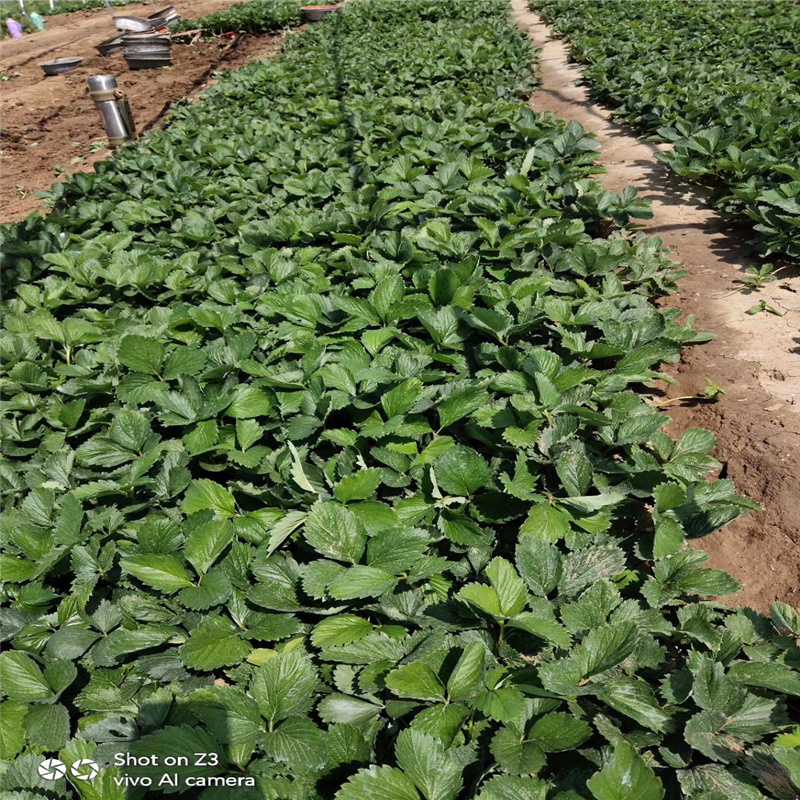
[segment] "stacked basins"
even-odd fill
[[[124,46],[123,55],[130,69],[151,69],[171,65],[171,38],[169,34],[156,31],[128,32],[122,36]]]
[[[123,54],[130,69],[151,69],[171,65],[171,37],[167,29],[177,24],[180,20],[180,16],[172,6],[147,17],[152,21],[153,29],[148,31],[127,32],[122,36],[123,48]]]

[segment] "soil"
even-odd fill
[[[685,350],[681,363],[667,372],[679,383],[664,387],[664,399],[700,393],[710,379],[727,393],[715,402],[679,401],[664,408],[673,419],[667,429],[674,436],[693,426],[711,429],[719,439],[715,455],[724,466],[718,476],[732,480],[739,492],[762,503],[763,510],[751,513],[696,543],[711,556],[708,565],[731,572],[743,588],[726,602],[765,611],[774,600],[800,606],[800,298],[800,270],[788,267],[780,272],[780,279],[755,292],[731,292],[746,269],[759,263],[747,240],[753,234],[723,218],[710,206],[704,189],[683,181],[653,156],[661,146],[643,142],[633,131],[612,121],[611,111],[590,101],[579,68],[569,63],[568,46],[553,37],[541,20],[527,9],[527,0],[511,0],[515,18],[539,50],[539,89],[531,96],[531,108],[577,122],[597,137],[601,147],[599,158],[607,173],[600,178],[611,192],[631,185],[652,203],[653,218],[640,225],[644,232],[661,238],[689,273],[679,283],[679,291],[664,302],[694,316],[697,329],[715,333],[713,342]],[[763,299],[783,316],[761,312],[750,316],[746,311]]]
[[[100,56],[94,46],[116,32],[105,8],[48,17],[46,30],[3,43],[0,68],[9,78],[2,83],[0,146],[0,222],[17,221],[36,209],[43,210],[42,200],[34,194],[47,189],[61,176],[92,169],[94,163],[110,155],[101,118],[88,95],[86,77],[97,74],[114,74],[129,100],[139,134],[161,123],[174,102],[195,94],[214,82],[214,74],[271,56],[279,49],[283,37],[245,35],[202,40],[192,44],[172,44],[173,67],[152,70],[129,70],[122,55]],[[233,5],[236,0],[170,0],[181,15],[188,18],[206,15]],[[83,64],[63,76],[44,77],[39,62],[68,56],[83,57]],[[149,3],[114,8],[115,13],[142,17],[153,12]]]

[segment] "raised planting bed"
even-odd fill
[[[229,777],[245,798],[638,800],[785,797],[795,773],[800,616],[777,603],[771,619],[713,602],[738,586],[689,544],[753,507],[725,480],[712,482],[714,435],[695,428],[676,441],[661,431],[668,418],[651,404],[662,364],[707,338],[656,299],[672,289],[678,272],[661,245],[625,228],[649,209],[631,193],[611,194],[595,181],[594,142],[578,125],[536,115],[525,104],[532,82],[530,48],[499,2],[355,2],[331,24],[310,29],[279,59],[228,75],[197,104],[179,109],[171,126],[53,190],[54,213],[5,229],[5,561],[9,647],[0,660],[16,731],[5,753],[22,765],[0,775],[2,791],[24,793],[43,755],[99,761],[105,781],[162,778],[158,753],[188,759],[169,771],[191,796]],[[217,753],[199,772],[193,753]]]
[[[175,32],[199,28],[206,34],[220,34],[235,31],[250,33],[272,32],[300,24],[302,17],[300,10],[300,3],[295,0],[250,0],[246,2],[238,3],[225,10],[210,14],[198,19],[186,19],[174,27]]]
[[[534,0],[530,5],[569,40],[573,56],[586,65],[585,74],[597,97],[610,105],[631,124],[675,146],[657,156],[680,175],[713,188],[718,209],[750,219],[754,224],[756,242],[764,255],[800,260],[800,87],[795,37],[800,27],[800,7],[796,3],[723,0],[707,4],[676,0],[655,4],[642,0],[604,5],[604,14],[596,14],[593,4],[566,0]]]

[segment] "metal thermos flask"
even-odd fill
[[[111,75],[98,75],[88,78],[90,94],[103,119],[111,148],[119,147],[126,142],[137,138],[134,122],[128,101],[123,92],[118,88],[116,78]]]

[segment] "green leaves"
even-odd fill
[[[499,730],[491,741],[491,752],[501,769],[519,775],[535,773],[542,769],[546,763],[546,755],[535,742],[526,741],[523,734],[514,727],[507,727]]]
[[[27,703],[10,700],[0,703],[0,755],[4,759],[9,760],[15,757],[24,747],[26,740],[26,733],[22,726],[25,717],[30,707]]]
[[[534,636],[545,640],[558,647],[568,648],[572,641],[568,632],[559,624],[548,618],[536,613],[520,613],[508,622],[508,626],[522,630]]]
[[[269,416],[272,410],[272,403],[268,395],[260,388],[246,386],[238,386],[235,391],[233,399],[226,411],[227,416],[239,419],[248,419]]]
[[[415,661],[408,664],[403,665],[387,675],[385,680],[387,688],[400,697],[422,700],[439,701],[444,700],[445,694],[444,686],[432,669],[421,661]]]
[[[222,741],[232,745],[244,745],[253,744],[263,731],[264,725],[256,704],[238,688],[216,686],[206,689],[202,689],[192,694],[189,704],[194,714],[213,727]]]
[[[731,665],[728,675],[746,685],[767,689],[800,697],[800,674],[795,670],[781,664],[767,663],[742,662]]]
[[[486,574],[497,595],[501,612],[505,617],[513,617],[525,607],[527,595],[524,585],[512,565],[503,558],[494,558],[486,569]]]
[[[184,497],[182,509],[188,515],[204,510],[210,510],[223,518],[230,518],[236,515],[235,501],[231,493],[217,483],[208,479],[200,479],[192,482]]]
[[[152,756],[209,754],[208,764],[177,768],[181,779],[235,775],[258,784],[238,791],[278,798],[339,797],[348,800],[576,800],[577,793],[628,791],[627,775],[646,798],[653,777],[620,744],[633,745],[670,790],[700,800],[716,788],[761,785],[766,793],[788,774],[795,709],[796,618],[779,604],[771,619],[715,604],[710,595],[737,585],[686,544],[753,507],[725,481],[708,482],[713,436],[692,428],[673,442],[644,392],[683,345],[703,338],[654,296],[669,290],[676,273],[661,245],[644,237],[601,235],[644,210],[631,191],[613,195],[593,179],[595,142],[579,125],[536,116],[527,106],[531,52],[501,3],[352,3],[276,57],[225,77],[159,135],[116,154],[114,163],[55,185],[53,213],[12,227],[4,238],[3,365],[3,597],[2,716],[3,795],[73,791],[67,780],[44,789],[37,771],[43,757],[104,760],[119,751]],[[239,31],[285,4],[243,3],[223,18]],[[117,800],[114,767],[76,792]],[[326,67],[333,51],[346,91]],[[158,781],[164,766],[131,768]]]
[[[587,786],[597,800],[661,800],[664,796],[664,789],[659,779],[634,748],[626,742],[622,741],[615,745],[612,755],[606,762],[600,772],[591,777],[587,782]]]
[[[487,568],[486,574],[490,581],[491,587],[480,584],[469,584],[462,589],[459,594],[460,598],[490,615],[498,619],[512,617],[519,613],[525,606],[527,598],[527,593],[523,583],[511,564],[503,558],[494,558]]]
[[[584,675],[588,676],[603,672],[625,660],[634,650],[639,640],[639,635],[636,625],[630,621],[613,625],[604,626],[591,631],[581,643],[580,652]]]
[[[330,723],[341,723],[355,725],[360,725],[371,722],[380,715],[382,708],[374,703],[344,695],[332,694],[324,698],[317,707],[318,713],[323,720]]]
[[[108,434],[95,436],[83,443],[77,450],[75,454],[79,462],[88,466],[117,467],[140,457],[157,444],[159,437],[152,433],[150,424],[146,415],[126,409],[117,412],[108,429]]]
[[[368,635],[372,630],[370,623],[360,617],[350,614],[345,614],[325,619],[317,625],[312,633],[312,643],[320,649],[337,645],[348,644],[358,641]]]
[[[135,372],[158,376],[160,372],[165,350],[160,342],[137,335],[132,335],[123,338],[117,353],[117,358],[122,364]]]
[[[428,290],[432,300],[437,305],[446,305],[451,302],[462,284],[456,272],[449,269],[441,269],[433,273],[428,283]]]
[[[290,0],[279,0],[266,6],[258,4],[233,7],[206,15],[197,20],[189,19],[179,23],[178,30],[193,30],[199,28],[206,34],[219,34],[234,30],[252,33],[265,33],[281,30],[299,22],[301,18],[298,5]],[[194,218],[188,226],[184,223],[181,233],[191,240],[206,242],[207,230],[203,219]]]
[[[25,701],[34,701],[48,699],[54,694],[36,662],[29,656],[23,653],[14,651],[6,651],[0,655],[0,688],[4,694],[12,700]]]
[[[190,574],[180,560],[174,556],[162,554],[143,554],[123,558],[120,562],[121,568],[150,587],[166,593],[174,593],[180,589],[193,586]]]
[[[438,739],[414,729],[404,730],[399,736],[394,750],[398,765],[413,782],[426,800],[454,800],[462,786],[461,774],[463,767],[444,747]]]
[[[555,543],[569,534],[570,530],[570,518],[567,513],[549,505],[539,505],[533,507],[519,530],[520,536],[531,536],[542,541]]]
[[[449,306],[445,306],[434,311],[426,311],[418,315],[419,319],[434,342],[444,350],[457,350],[461,348],[464,337],[461,332],[462,326],[460,318],[456,310]],[[440,411],[440,430],[457,420],[470,413],[478,407],[474,399],[472,401],[455,404],[444,411]]]
[[[345,600],[368,597],[376,597],[391,589],[397,582],[396,577],[382,569],[369,566],[357,565],[337,575],[328,585],[328,594],[335,599]]]
[[[422,395],[422,384],[420,380],[416,378],[409,378],[402,383],[385,393],[381,398],[381,404],[387,417],[390,418],[402,415],[410,411],[414,406]]]
[[[776,602],[771,605],[770,610],[770,614],[773,624],[780,634],[791,636],[800,637],[800,611],[796,610],[786,603]]]
[[[562,560],[560,551],[552,545],[533,536],[521,536],[516,547],[516,564],[520,574],[529,589],[538,596],[546,596],[552,592],[559,583],[562,573]]]
[[[635,720],[641,725],[651,730],[659,732],[670,731],[674,728],[669,712],[664,710],[656,697],[652,687],[643,680],[639,679],[616,678],[605,681],[600,690],[599,695],[606,704],[620,713]]]
[[[270,729],[274,723],[303,712],[310,707],[317,682],[317,673],[308,656],[304,653],[294,650],[279,654],[256,669],[250,684],[250,691],[257,703],[261,713],[270,723]]]
[[[585,9],[560,0],[539,0],[535,8],[570,39],[575,57],[587,65],[586,75],[629,123],[671,145],[657,157],[683,177],[724,186],[717,207],[752,219],[762,252],[799,255],[793,236],[799,219],[797,154],[788,139],[772,134],[796,125],[795,109],[799,95],[790,64],[791,47],[785,42],[775,46],[774,66],[763,61],[747,10],[735,1],[711,8],[681,2],[670,7],[668,15],[642,5],[618,7],[602,21]],[[644,210],[628,188],[601,205],[607,214],[624,225],[628,216],[641,216]],[[798,19],[787,19],[778,6],[769,6],[760,13],[758,34],[765,41],[780,40],[778,32]],[[712,51],[698,43],[714,29],[720,12],[729,22]],[[670,72],[669,86],[663,82],[664,69]],[[687,48],[684,43],[691,38],[697,45]],[[650,113],[657,104],[659,113]],[[759,142],[755,153],[752,142]]]
[[[483,458],[471,448],[456,446],[447,451],[436,460],[434,467],[436,479],[441,489],[451,495],[468,496],[474,493],[478,489],[485,486],[491,476],[491,471]]]
[[[291,718],[282,723],[276,730],[267,733],[265,737],[265,749],[271,759],[277,762],[285,763],[295,775],[321,770],[327,759],[327,744],[325,732],[307,718]]]
[[[359,500],[371,499],[381,482],[381,470],[373,468],[361,470],[353,475],[344,477],[334,488],[334,494],[337,500],[343,503]]]
[[[583,454],[573,450],[561,454],[556,463],[556,471],[565,489],[570,497],[585,495],[590,488],[593,472],[590,460]]]
[[[203,671],[211,671],[223,666],[228,666],[240,663],[251,651],[251,646],[240,638],[240,635],[231,621],[222,617],[206,617],[194,628],[180,650],[182,662],[192,669]]]
[[[336,794],[336,800],[419,800],[419,795],[415,788],[414,782],[400,770],[386,766],[380,767],[373,765],[367,769],[361,770],[346,783]]]
[[[477,388],[468,388],[449,397],[441,402],[438,407],[439,425],[439,430],[446,428],[476,411],[488,401],[488,395],[484,390]],[[452,319],[451,326],[456,327],[454,312],[449,309],[442,309],[440,314],[436,315],[435,319]]]
[[[186,558],[192,565],[198,574],[204,575],[231,542],[232,534],[230,525],[226,522],[210,522],[196,528],[187,536],[184,548],[184,554]]]
[[[70,735],[70,725],[69,714],[64,705],[59,703],[52,705],[39,705],[31,707],[23,719],[23,728],[26,738],[31,744],[49,751],[58,750],[66,744]]]
[[[566,713],[560,712],[554,712],[545,715],[537,720],[528,732],[527,738],[535,742],[545,752],[558,752],[576,749],[592,735],[592,730],[586,722]]]
[[[366,545],[366,535],[362,525],[351,511],[338,503],[322,502],[311,507],[304,528],[304,536],[309,545],[322,555],[341,561],[345,561],[355,564],[360,560]]]
[[[640,635],[634,622],[627,621],[622,623],[603,625],[593,628],[567,658],[562,661],[550,661],[541,668],[539,674],[545,688],[558,694],[568,696],[579,693],[578,688],[579,684],[586,683],[586,679],[604,672],[620,664],[633,654],[640,640]],[[549,637],[558,645],[564,647],[568,646],[568,634],[562,629],[553,633],[549,633]],[[548,632],[546,627],[539,635],[546,637]],[[531,632],[537,633],[535,627]],[[607,684],[601,683],[601,687]]]
[[[201,728],[183,725],[163,727],[155,733],[144,736],[131,744],[131,753],[144,763],[140,766],[132,766],[125,769],[134,776],[149,777],[155,787],[163,774],[161,759],[175,759],[176,766],[172,767],[172,772],[178,774],[181,784],[185,783],[187,777],[192,776],[195,780],[223,774],[229,769],[223,750],[212,736]],[[182,759],[193,753],[217,754],[216,759],[211,755],[205,758],[189,756],[190,762],[187,766]],[[155,753],[159,753],[159,763],[155,763],[152,758]]]
[[[499,619],[505,616],[501,607],[499,598],[495,589],[492,587],[481,584],[473,583],[466,586],[461,589],[458,595],[459,598],[494,618]]]
[[[486,652],[484,645],[480,642],[473,642],[465,647],[448,679],[447,686],[447,695],[450,700],[458,700],[468,697],[481,688]]]

